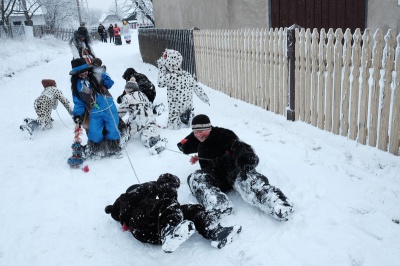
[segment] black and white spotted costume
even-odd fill
[[[42,130],[47,130],[52,128],[53,124],[53,120],[51,116],[52,110],[56,110],[59,101],[62,103],[71,116],[72,112],[69,100],[64,97],[61,91],[57,88],[54,80],[42,80],[44,90],[38,98],[34,102],[34,107],[38,116],[37,120],[28,118],[24,119],[25,124],[19,128],[24,132],[31,138],[33,137],[33,131]]]
[[[156,116],[153,112],[153,105],[146,95],[140,91],[137,83],[132,81],[128,81],[125,87],[126,94],[122,96],[121,103],[118,108],[118,113],[120,118],[124,118],[127,113],[128,117],[125,121],[128,130],[121,136],[120,145],[124,145],[130,138],[138,134],[140,137],[143,144],[148,148],[151,154],[157,154],[164,150],[168,140],[165,138],[161,139],[160,135],[157,133]]]
[[[169,49],[166,49],[162,57],[157,62],[159,70],[158,79],[158,87],[167,87],[167,95],[169,111],[168,122],[168,127],[172,129],[179,129],[182,127],[190,127],[192,118],[194,117],[193,98],[193,92],[205,103],[209,104],[209,100],[206,94],[190,73],[181,69],[182,59],[183,61],[182,55],[177,51]]]

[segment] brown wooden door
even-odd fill
[[[367,0],[270,0],[271,20],[271,28],[288,27],[295,24],[305,28],[316,28],[319,30],[323,27],[326,31],[330,28],[336,29],[340,28],[344,29],[349,28],[353,31],[357,28],[361,28],[362,32],[365,28],[366,22],[366,10]]]

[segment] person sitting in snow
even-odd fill
[[[148,148],[150,153],[154,155],[159,153],[165,149],[167,142],[166,138],[161,139],[160,135],[157,133],[156,116],[153,112],[153,107],[151,103],[144,93],[141,92],[135,78],[132,76],[125,86],[125,90],[126,94],[122,97],[118,110],[119,117],[122,118],[128,113],[128,117],[125,123],[127,127],[128,134],[120,141],[124,143],[137,134],[139,134],[142,142]]]
[[[199,153],[192,157],[190,161],[193,164],[199,161],[201,169],[194,172],[188,176],[188,184],[191,191],[199,202],[208,210],[213,210],[221,215],[230,214],[233,208],[233,204],[224,192],[234,189],[238,192],[245,201],[259,208],[273,217],[278,220],[288,220],[289,215],[293,212],[293,206],[281,190],[269,184],[268,178],[254,170],[259,163],[259,159],[251,146],[240,140],[234,132],[228,129],[212,126],[209,117],[203,114],[194,117],[192,123],[193,132],[187,136],[176,145],[184,154]]]
[[[156,95],[156,91],[155,87],[152,82],[148,79],[146,75],[139,73],[133,68],[127,68],[122,76],[122,77],[125,81],[129,81],[133,76],[138,84],[140,91],[145,94],[151,103],[153,103],[155,99]],[[122,94],[117,99],[117,103],[121,103],[121,98],[126,94],[124,89]]]
[[[91,39],[89,34],[86,28],[82,26],[81,26],[74,32],[73,36],[69,42],[69,44],[71,48],[73,56],[74,59],[83,58],[85,59],[87,63],[89,63],[96,57],[94,53],[94,51],[91,45]]]
[[[87,64],[84,59],[80,58],[71,60],[72,70],[70,71],[71,79],[71,88],[73,97],[74,107],[72,112],[74,120],[77,124],[82,124],[84,110],[88,110],[90,118],[89,123],[89,129],[87,134],[88,140],[85,150],[85,158],[99,159],[105,156],[112,156],[118,158],[122,157],[121,148],[119,145],[120,134],[118,129],[119,121],[118,111],[109,90],[115,82],[105,73],[101,73],[101,82],[98,82],[93,72],[92,67]],[[104,126],[106,128],[105,137],[103,133]]]
[[[58,89],[55,81],[50,79],[43,79],[42,82],[44,89],[41,94],[34,102],[34,108],[38,116],[36,120],[35,119],[27,118],[24,119],[25,124],[20,126],[21,131],[26,134],[28,138],[33,139],[33,132],[39,130],[47,130],[53,128],[53,120],[51,116],[52,110],[56,110],[59,101],[62,103],[70,115],[72,114],[72,110],[70,106],[70,102],[63,96],[62,92]]]
[[[154,101],[156,96],[156,91],[155,87],[152,82],[148,79],[146,75],[139,73],[133,68],[127,68],[124,73],[122,77],[125,81],[128,81],[133,77],[136,81],[139,87],[139,89],[143,94],[147,96],[148,100],[153,104],[153,113],[159,115],[164,111],[165,107],[163,103],[161,103],[154,105]],[[125,89],[122,94],[117,98],[117,103],[121,104],[122,100],[122,97],[126,94]]]
[[[168,127],[172,129],[179,129],[182,127],[190,127],[191,121],[194,115],[193,100],[193,92],[205,103],[209,104],[209,100],[208,97],[190,73],[181,69],[182,60],[183,60],[182,56],[178,51],[166,49],[161,58],[156,61],[159,69],[158,80],[158,87],[167,87],[167,95],[169,112],[168,119]]]
[[[212,241],[210,245],[220,249],[235,240],[241,232],[241,226],[236,225],[228,227],[221,226],[218,221],[218,217],[206,211],[203,206],[196,204],[180,204],[177,200],[177,190],[181,184],[178,177],[168,173],[159,176],[157,180],[131,186],[126,191],[117,198],[113,205],[109,205],[105,207],[105,212],[122,225],[124,230],[129,230],[136,239],[144,243],[148,243],[156,245],[162,245],[162,250],[167,253],[173,252],[193,234],[196,229],[203,237]]]

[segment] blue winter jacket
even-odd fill
[[[87,106],[90,113],[101,112],[110,108],[115,104],[112,97],[106,89],[104,94],[100,94],[95,91],[87,79],[78,79],[77,84],[77,89],[81,97],[73,96],[74,108],[72,112],[73,116],[82,116],[84,113]],[[107,74],[103,73],[101,77],[102,82],[103,86],[109,89],[113,86],[114,82]],[[90,100],[90,102],[87,101]]]

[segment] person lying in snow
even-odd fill
[[[166,138],[161,139],[160,135],[157,133],[156,116],[153,112],[153,108],[152,104],[146,96],[146,95],[139,90],[139,87],[134,77],[132,76],[125,86],[126,95],[122,96],[121,102],[118,108],[118,113],[121,120],[128,113],[128,117],[125,122],[127,130],[126,131],[127,134],[121,134],[121,140],[120,144],[122,145],[128,141],[129,139],[137,134],[139,135],[143,144],[148,148],[150,153],[154,155],[159,153],[165,149],[167,142]]]
[[[30,139],[34,138],[33,132],[39,130],[47,130],[53,128],[53,120],[51,116],[52,110],[56,110],[59,101],[62,103],[70,115],[72,114],[72,109],[70,106],[70,102],[63,96],[62,92],[58,89],[55,81],[50,79],[43,79],[42,82],[44,89],[41,94],[34,102],[34,108],[38,116],[38,119],[25,118],[24,121],[26,123],[20,126],[20,130]]]
[[[241,226],[236,225],[228,227],[221,226],[218,221],[218,217],[206,211],[203,206],[196,204],[180,204],[177,200],[177,190],[180,185],[179,177],[166,173],[159,176],[157,180],[131,186],[126,191],[117,198],[113,205],[109,205],[105,207],[105,212],[122,225],[124,230],[129,230],[136,239],[144,243],[148,243],[156,245],[162,245],[162,250],[167,253],[173,252],[193,234],[196,229],[203,237],[212,241],[210,245],[220,249],[235,240],[241,232]]]
[[[245,201],[259,208],[273,217],[278,220],[287,220],[289,216],[293,211],[293,206],[281,190],[269,184],[268,178],[254,170],[258,164],[259,160],[252,147],[239,139],[237,135],[232,131],[228,129],[212,126],[208,116],[202,114],[194,117],[192,123],[193,132],[187,136],[177,144],[178,148],[185,154],[198,153],[198,155],[192,157],[190,161],[193,164],[199,161],[201,169],[194,172],[188,176],[188,184],[191,191],[200,203],[209,211],[213,210],[220,215],[230,214],[233,208],[233,204],[224,192],[234,189],[238,192]]]
[[[190,73],[181,69],[182,60],[183,60],[182,56],[178,51],[166,49],[162,57],[156,61],[159,69],[158,80],[158,87],[167,87],[167,95],[169,112],[168,119],[168,127],[172,129],[179,129],[182,127],[190,127],[191,121],[194,115],[193,98],[193,92],[205,103],[209,104],[209,100],[208,97]]]

